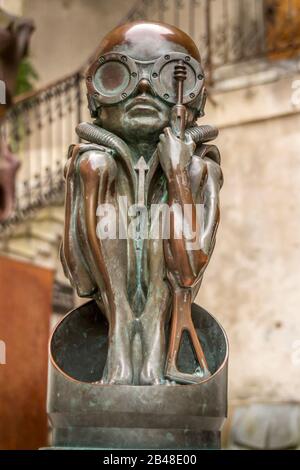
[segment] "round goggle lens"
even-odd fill
[[[128,69],[125,64],[117,61],[109,61],[99,66],[94,76],[94,83],[95,87],[102,95],[107,96],[114,96],[121,93],[127,88],[130,80],[130,74]]]
[[[171,61],[164,64],[160,71],[160,81],[162,89],[165,89],[169,94],[171,100],[173,97],[173,101],[176,102],[176,98],[177,82],[174,77],[174,73],[175,67],[178,63],[178,61]],[[196,83],[196,76],[195,72],[192,67],[185,63],[186,73],[186,78],[184,81],[184,96],[189,95],[190,92],[194,90]]]
[[[135,90],[139,82],[143,79],[148,80],[151,85],[154,94],[158,95],[163,100],[171,104],[177,103],[177,93],[178,85],[175,77],[177,69],[177,77],[180,81],[178,74],[183,73],[181,69],[184,68],[183,97],[183,104],[191,102],[198,96],[202,89],[204,80],[202,67],[195,59],[182,53],[176,52],[172,52],[163,56],[152,62],[141,62],[119,53],[111,53],[105,54],[92,64],[88,71],[87,80],[87,84],[89,95],[93,95],[97,102],[109,105],[121,102],[129,97]]]

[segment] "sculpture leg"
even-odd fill
[[[74,209],[69,215],[71,220],[69,226],[77,238],[81,253],[81,257],[85,259],[97,287],[97,291],[94,295],[95,299],[103,304],[105,313],[109,322],[109,342],[107,362],[103,382],[107,383],[130,384],[132,380],[131,349],[132,323],[132,313],[126,297],[126,264],[119,252],[125,251],[120,249],[119,240],[103,240],[97,236],[97,219],[96,212],[100,204],[110,203],[114,208],[114,189],[116,174],[116,165],[112,157],[97,151],[88,151],[77,158],[75,176],[73,183],[77,188],[76,201],[74,205]]]
[[[142,332],[143,364],[140,376],[140,383],[146,385],[164,383],[165,350],[166,350],[165,325],[170,308],[170,302],[169,289],[167,283],[164,279],[164,269],[162,240],[149,240],[149,287],[146,306],[140,319],[142,324]]]
[[[190,274],[189,270],[180,272],[178,259],[174,259],[176,252],[171,250],[168,242],[166,240],[164,253],[168,270],[168,275],[173,292],[173,302],[171,332],[166,364],[166,369],[165,374],[167,378],[183,383],[199,383],[207,378],[211,375],[208,366],[204,353],[193,323],[191,315],[192,292],[195,288],[201,282],[203,270],[205,263],[198,273],[198,280],[195,279],[194,289],[190,287]],[[220,176],[219,166],[214,162],[209,159],[204,159],[198,156],[193,156],[189,169],[193,203],[200,202],[205,206],[205,219],[201,229],[200,241],[201,249],[208,259],[213,246],[213,241],[218,221],[218,191],[220,184]],[[178,370],[177,365],[177,360],[184,332],[188,333],[190,343],[199,366],[193,374],[184,373]],[[191,266],[190,258],[187,263]],[[192,253],[187,251],[192,258]]]
[[[172,380],[184,383],[199,383],[211,375],[207,363],[205,356],[191,317],[191,289],[187,288],[178,288],[174,291],[173,298],[172,321],[169,347],[166,364],[166,377]],[[179,371],[177,367],[177,359],[182,339],[182,336],[185,331],[189,334],[189,338],[197,361],[199,365],[198,370],[193,374],[184,373]]]

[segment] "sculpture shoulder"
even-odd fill
[[[111,149],[107,147],[96,144],[88,143],[80,143],[78,144],[71,144],[68,149],[67,159],[64,168],[64,178],[66,179],[68,174],[69,177],[73,175],[76,168],[82,156],[88,157],[90,153],[91,154],[106,155],[112,157],[116,153]]]
[[[216,145],[206,144],[202,144],[202,143],[198,145],[197,146],[194,153],[194,154],[201,158],[207,158],[213,161],[219,165],[221,164],[221,160],[220,153]]]
[[[90,152],[95,152],[95,151],[100,153],[105,154],[112,156],[114,156],[115,153],[116,152],[108,147],[102,145],[91,143],[80,143],[78,144],[71,144],[69,147],[67,157],[68,159],[73,158],[75,158],[80,155]]]
[[[218,148],[214,145],[200,144],[196,148],[189,167],[189,175],[190,175],[192,191],[195,196],[200,195],[199,188],[202,188],[204,183],[205,183],[207,187],[212,184],[220,189],[223,184],[223,176],[220,164],[220,154]]]

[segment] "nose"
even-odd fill
[[[139,82],[137,88],[137,92],[140,93],[148,93],[154,95],[150,82],[145,78],[142,78]]]

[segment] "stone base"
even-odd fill
[[[54,431],[53,438],[56,448],[76,448],[75,444],[80,443],[80,447],[86,449],[132,449],[136,450],[141,449],[156,449],[165,450],[184,449],[188,450],[203,449],[220,449],[220,432],[207,431],[197,432],[186,430],[162,429],[120,428],[96,428],[86,427],[84,428],[72,427],[70,428],[58,429]]]
[[[220,432],[227,413],[227,341],[223,330],[213,317],[207,312],[194,304],[192,307],[193,319],[205,353],[212,376],[200,384],[182,385],[156,385],[150,386],[128,385],[105,385],[96,382],[101,379],[107,351],[107,326],[95,303],[91,301],[68,314],[56,328],[51,339],[51,360],[49,370],[48,403],[48,412],[53,429],[52,447],[59,448],[123,449],[220,449]],[[185,353],[180,359],[181,365],[189,370],[194,359]]]

